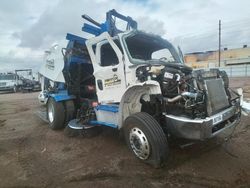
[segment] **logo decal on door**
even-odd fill
[[[120,80],[116,74],[114,74],[112,78],[106,79],[104,83],[105,87],[107,87],[121,84],[121,78]]]

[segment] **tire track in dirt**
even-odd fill
[[[150,173],[143,171],[144,165],[138,165],[138,169],[142,169],[141,173],[138,171],[131,171],[128,169],[133,169],[139,163],[134,163],[127,159],[122,159],[124,160],[119,161],[117,165],[119,167],[114,170],[110,172],[111,166],[108,171],[105,169],[83,173],[78,175],[74,175],[64,178],[64,182],[67,184],[87,182],[103,182],[107,181],[116,182],[140,182],[141,187],[153,187],[155,183],[157,186],[159,183],[164,186],[172,186],[187,185],[191,187],[213,187],[217,188],[222,187],[230,187],[230,182],[229,182],[211,177],[199,176],[200,175],[181,173],[173,173],[171,169],[167,167],[162,169],[153,169]]]
[[[25,179],[27,179],[27,180],[31,178],[36,184],[37,185],[46,186],[44,187],[51,186],[53,183],[53,175],[51,170],[49,170],[49,166],[46,155],[42,154],[41,152],[37,151],[37,148],[32,148],[32,147],[41,145],[42,140],[45,140],[45,136],[44,135],[40,135],[33,137],[30,135],[25,136],[27,137],[23,137],[18,140],[18,162],[22,168],[25,174],[24,175]]]
[[[6,126],[5,125],[6,119],[0,119],[0,127]]]
[[[250,187],[247,181],[243,181],[247,178],[245,174],[242,175],[242,177],[238,176],[228,180],[225,180],[214,177],[204,176],[200,176],[196,174],[178,173],[171,173],[172,170],[177,168],[178,166],[182,165],[190,160],[198,159],[208,152],[222,148],[223,149],[223,142],[217,140],[213,140],[212,143],[198,145],[192,149],[188,150],[174,151],[175,154],[169,162],[170,164],[166,166],[166,168],[157,170],[153,169],[151,173],[142,173],[134,172],[128,173],[134,164],[129,161],[125,160],[119,161],[118,168],[114,171],[104,171],[106,170],[95,172],[95,171],[69,177],[65,178],[65,182],[71,184],[75,182],[103,182],[107,181],[116,182],[126,182],[133,181],[138,183],[138,181],[142,182],[142,187],[151,187],[160,183],[163,187],[168,186],[177,186],[181,185],[184,187],[216,187],[214,188],[226,187],[224,188],[235,186]],[[147,186],[151,184],[153,186]],[[141,168],[140,166],[137,168]]]
[[[65,180],[65,183],[82,182],[88,182],[105,181],[109,180],[114,181],[121,181],[125,182],[132,181],[138,181],[138,178],[141,182],[145,182],[141,186],[151,187],[150,184],[159,183],[166,186],[167,185],[186,185],[202,187],[211,187],[215,188],[224,187],[230,187],[229,183],[223,180],[220,180],[208,177],[189,175],[191,174],[175,174],[171,175],[168,173],[153,175],[140,174],[140,173],[133,174],[133,173],[129,175],[128,174],[124,174],[112,172],[104,171],[100,171],[98,172],[94,172],[86,173],[81,175],[69,177]]]
[[[18,107],[14,105],[10,106],[10,105],[5,108],[0,109],[0,115],[13,115],[18,113],[22,113],[30,110],[31,109],[23,106],[18,106]]]

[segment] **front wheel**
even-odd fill
[[[13,92],[16,93],[17,91],[17,86],[15,85],[13,89]]]
[[[48,118],[50,128],[54,130],[61,129],[65,127],[64,120],[65,122],[65,110],[64,106],[62,102],[56,102],[53,98],[49,98],[47,105],[47,120]]]
[[[124,131],[126,142],[129,148],[135,156],[144,162],[152,165],[156,167],[162,166],[166,161],[169,153],[168,144],[166,137],[160,125],[152,116],[148,114],[143,112],[139,112],[130,116],[125,120],[124,125]]]

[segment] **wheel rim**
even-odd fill
[[[146,136],[145,135],[139,128],[135,127],[130,130],[129,138],[131,147],[133,151],[137,157],[143,160],[145,160],[149,157],[150,153],[150,148],[149,143]]]
[[[54,120],[54,106],[50,103],[48,106],[48,118],[51,124]]]

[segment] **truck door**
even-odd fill
[[[106,32],[101,35],[92,39],[88,40],[86,43],[93,65],[96,85],[98,100],[98,102],[105,103],[109,103],[120,102],[122,96],[126,89],[123,56],[121,50],[120,44],[118,39],[112,39]]]

